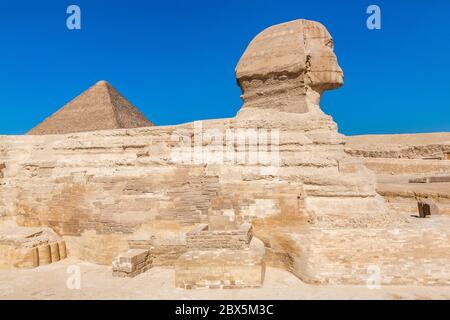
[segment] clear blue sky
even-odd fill
[[[369,0],[328,0],[141,0],[116,1],[112,0],[41,0],[36,1],[3,1],[0,7],[0,134],[23,134],[100,79],[106,79],[157,125],[175,124],[194,120],[234,116],[241,106],[240,91],[235,82],[234,68],[249,41],[260,31],[271,25],[299,18],[316,20],[324,23],[334,38],[336,52],[346,78],[345,87],[326,93],[321,107],[336,120],[342,133],[347,134],[450,131],[450,0]],[[380,5],[382,12],[382,28],[379,32],[366,29],[366,7],[371,4]],[[71,4],[79,4],[82,14],[81,30],[69,31],[66,27],[66,8]]]

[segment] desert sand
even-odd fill
[[[148,299],[228,299],[233,300],[248,299],[252,300],[273,299],[399,299],[450,299],[450,286],[387,286],[383,285],[378,289],[370,289],[364,285],[327,285],[316,286],[306,284],[287,271],[277,268],[268,267],[264,284],[261,288],[251,289],[220,289],[188,290],[175,288],[175,271],[171,268],[156,267],[134,278],[111,278],[111,267],[98,265],[70,258],[50,265],[28,270],[11,269],[7,270],[0,270],[0,299]],[[67,268],[73,265],[79,266],[81,271],[81,289],[68,289],[66,285],[67,280],[70,276],[67,272]]]

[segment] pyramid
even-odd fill
[[[154,125],[143,114],[106,81],[99,81],[93,86],[78,96],[48,118],[28,132],[29,135],[61,134],[112,129],[146,127]]]

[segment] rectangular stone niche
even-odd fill
[[[49,228],[42,228],[38,227],[34,228],[22,227],[10,225],[0,226],[0,268],[34,268],[53,263],[66,258],[67,256],[65,241]]]
[[[248,223],[243,223],[238,229],[228,230],[209,230],[208,225],[206,224],[200,224],[192,231],[187,234],[187,247],[189,251],[194,249],[201,250],[226,249],[244,249],[248,247],[252,238],[252,225]]]

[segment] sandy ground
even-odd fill
[[[198,290],[190,290],[178,289],[174,287],[174,269],[156,267],[134,278],[112,278],[110,267],[92,264],[73,259],[67,259],[54,264],[33,269],[25,270],[12,269],[0,270],[0,299],[237,299],[383,299],[450,299],[450,287],[382,286],[378,289],[370,289],[365,286],[312,286],[304,283],[288,272],[280,269],[272,268],[267,269],[265,282],[263,287],[258,289]],[[81,273],[80,289],[68,289],[67,282],[74,284],[74,273],[68,273],[74,265]]]

